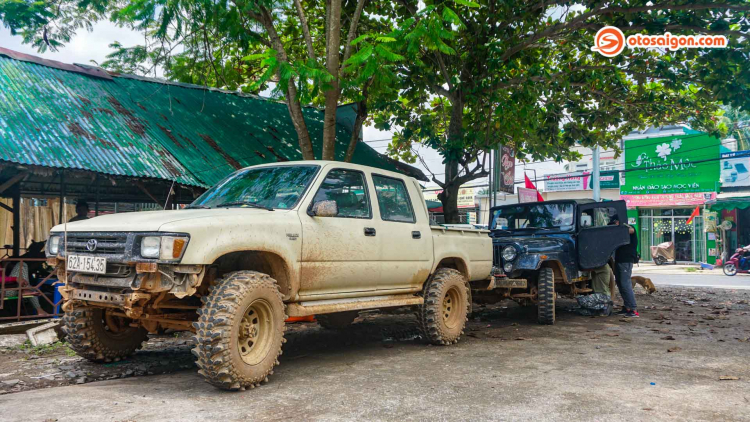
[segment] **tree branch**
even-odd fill
[[[350,24],[349,30],[346,41],[344,54],[343,58],[342,63],[346,62],[351,56],[352,48],[351,44],[355,37],[359,19],[362,13],[364,6],[365,0],[358,0],[356,8]]]
[[[308,22],[305,16],[300,0],[294,0],[295,5],[302,29],[303,34],[307,48],[308,56],[311,60],[316,61],[316,56],[313,48],[313,44],[309,28]]]

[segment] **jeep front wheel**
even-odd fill
[[[195,347],[192,351],[197,358],[198,371],[208,382],[217,387],[228,390],[242,390],[255,387],[267,381],[278,361],[284,339],[285,319],[284,305],[274,279],[265,274],[252,271],[239,271],[228,274],[216,284],[209,295],[205,298],[203,307],[198,311],[200,317],[196,323]]]
[[[437,270],[433,277],[428,281],[424,289],[424,302],[419,311],[418,318],[421,330],[427,341],[433,344],[446,345],[453,343],[457,343],[464,330],[470,307],[470,292],[468,283],[463,274],[454,269],[442,268]]]
[[[538,324],[552,325],[555,321],[555,298],[554,273],[551,268],[542,268],[539,273],[538,282],[537,304],[538,306]]]

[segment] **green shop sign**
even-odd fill
[[[627,195],[676,193],[715,192],[720,175],[720,140],[705,134],[692,134],[678,136],[629,140],[625,141],[625,163],[624,182],[621,187],[621,195]]]

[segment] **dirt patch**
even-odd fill
[[[227,161],[230,165],[236,169],[242,168],[239,162],[228,154],[220,147],[218,145],[215,140],[212,139],[209,135],[205,134],[197,134],[207,143]]]
[[[497,342],[520,343],[527,348],[539,348],[538,341],[570,342],[589,345],[592,350],[602,349],[633,356],[643,356],[643,344],[657,344],[648,354],[648,363],[655,371],[672,356],[685,354],[711,360],[718,350],[750,348],[750,292],[701,288],[661,287],[654,295],[636,294],[642,318],[628,319],[617,317],[583,317],[575,313],[575,300],[558,300],[558,321],[553,327],[537,325],[534,307],[522,308],[511,302],[489,305],[475,305],[461,343],[481,354],[486,347]],[[0,394],[57,386],[188,370],[195,371],[193,356],[190,352],[192,333],[151,336],[144,349],[128,360],[104,365],[91,363],[75,355],[64,343],[45,349],[32,348],[28,346],[0,349]],[[379,345],[390,348],[411,344],[424,348],[412,309],[403,308],[388,312],[364,311],[351,327],[340,331],[322,329],[315,323],[288,323],[282,364],[333,350],[350,350],[355,354],[365,346]],[[734,376],[744,379],[750,375],[744,361],[745,372],[739,371],[733,366],[714,368],[724,376]],[[643,376],[662,377],[667,374],[653,373]]]

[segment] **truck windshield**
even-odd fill
[[[511,206],[503,207],[494,211],[490,229],[511,231],[529,229],[557,229],[566,231],[574,229],[574,206],[570,203],[559,203],[557,204],[540,204]]]
[[[212,208],[222,206],[244,206],[263,207],[273,209],[289,209],[295,207],[317,171],[319,166],[311,165],[307,166],[302,165],[298,166],[280,166],[243,169],[234,173],[206,192],[193,202],[188,208]]]

